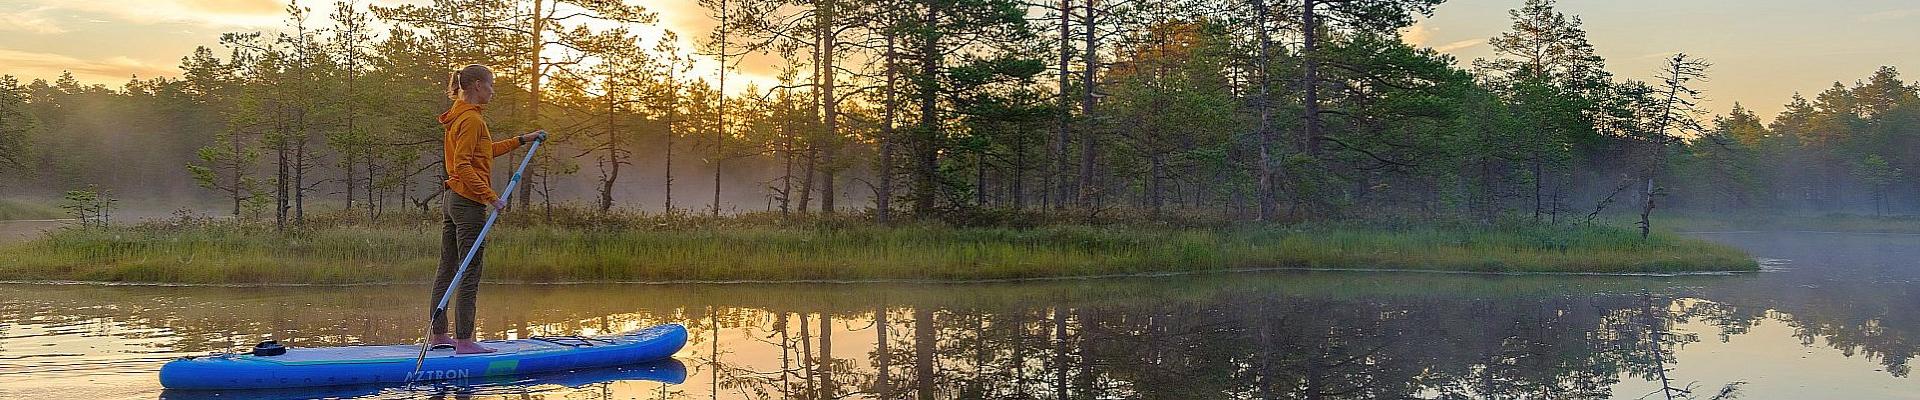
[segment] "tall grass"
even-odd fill
[[[1491,227],[1440,224],[1244,226],[1203,227],[1058,225],[1029,228],[954,227],[935,223],[887,227],[848,221],[783,224],[720,219],[676,225],[654,221],[617,227],[501,226],[487,245],[483,276],[490,280],[533,281],[908,279],[953,280],[1025,278],[1280,267],[1559,272],[1657,272],[1755,269],[1755,263],[1738,249],[1663,233],[1643,242],[1630,230],[1606,227],[1512,225]],[[440,256],[439,226],[425,223],[377,225],[324,224],[279,235],[256,223],[219,221],[64,229],[39,240],[0,248],[0,279],[220,283],[339,283],[421,281],[431,279]]]

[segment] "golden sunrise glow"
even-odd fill
[[[1920,50],[1906,42],[1920,35],[1920,8],[1894,1],[1809,2],[1786,0],[1706,0],[1694,1],[1626,0],[1601,2],[1562,2],[1563,11],[1581,16],[1595,44],[1615,73],[1625,78],[1648,79],[1663,57],[1681,49],[1714,63],[1706,88],[1709,111],[1724,112],[1736,101],[1768,118],[1795,92],[1811,94],[1837,81],[1849,82],[1867,75],[1879,66],[1912,67],[1920,63]],[[66,69],[84,82],[116,86],[133,76],[178,75],[178,58],[200,45],[215,45],[219,33],[275,29],[283,23],[286,3],[269,0],[100,0],[94,1],[0,0],[0,72],[28,79],[50,79]],[[1484,40],[1508,28],[1506,10],[1519,6],[1522,0],[1480,0],[1444,2],[1431,17],[1402,32],[1407,42],[1455,55],[1463,66],[1475,58],[1490,56]],[[676,31],[688,52],[696,48],[694,41],[708,38],[717,21],[693,0],[648,1],[645,5],[661,17],[655,26],[633,28],[645,43],[654,43],[664,29]],[[752,83],[769,87],[779,57],[759,54],[735,61],[728,91],[737,92]],[[697,56],[696,73],[709,80],[717,79],[717,64],[711,57]],[[421,0],[361,0],[359,4],[391,5]],[[299,4],[320,11],[331,3],[309,0]]]

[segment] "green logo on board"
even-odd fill
[[[519,360],[503,360],[490,362],[487,367],[484,375],[490,376],[507,374],[511,374],[516,371]]]

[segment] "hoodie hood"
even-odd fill
[[[468,103],[461,99],[455,99],[451,108],[437,117],[438,122],[443,125],[451,124],[462,114],[468,111],[473,111],[477,112],[485,109],[481,106]]]

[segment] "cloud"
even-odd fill
[[[1889,10],[1870,13],[1859,16],[1857,19],[1863,22],[1883,22],[1904,19],[1917,16],[1920,16],[1920,9],[1899,9],[1897,10]]]
[[[1484,43],[1484,39],[1468,39],[1453,42],[1433,47],[1434,50],[1445,53],[1474,47]]]
[[[1432,30],[1427,27],[1423,20],[1407,28],[1404,28],[1400,31],[1403,42],[1415,47],[1424,47],[1429,40],[1431,40]]]
[[[717,78],[719,62],[698,44],[707,42],[718,25],[717,19],[713,18],[710,11],[700,5],[697,0],[662,0],[646,4],[647,9],[659,13],[659,23],[656,28],[640,29],[644,45],[649,47],[659,39],[655,29],[673,30],[678,36],[681,51],[692,52],[697,50],[702,54],[694,56],[696,63],[694,74],[713,83]],[[784,62],[779,55],[755,53],[729,59],[734,68],[728,74],[728,91],[735,94],[753,84],[763,91],[777,84],[777,66]],[[732,52],[738,52],[741,38],[734,32]]]
[[[279,24],[284,18],[284,2],[273,0],[102,0],[80,1],[58,0],[27,0],[39,4],[41,10],[57,10],[105,17],[88,19],[139,24],[184,23],[209,26],[232,27],[259,27]],[[325,14],[320,1],[310,1],[302,5],[314,9],[316,16]]]
[[[67,33],[65,29],[46,17],[43,13],[48,7],[43,7],[30,10],[15,12],[0,12],[0,31],[20,32],[34,34],[52,34]]]
[[[53,79],[63,71],[71,71],[76,78],[84,82],[100,82],[112,85],[125,81],[136,74],[142,77],[151,77],[177,74],[176,68],[121,56],[92,60],[57,54],[0,49],[0,69],[17,76],[23,80],[40,79]]]

